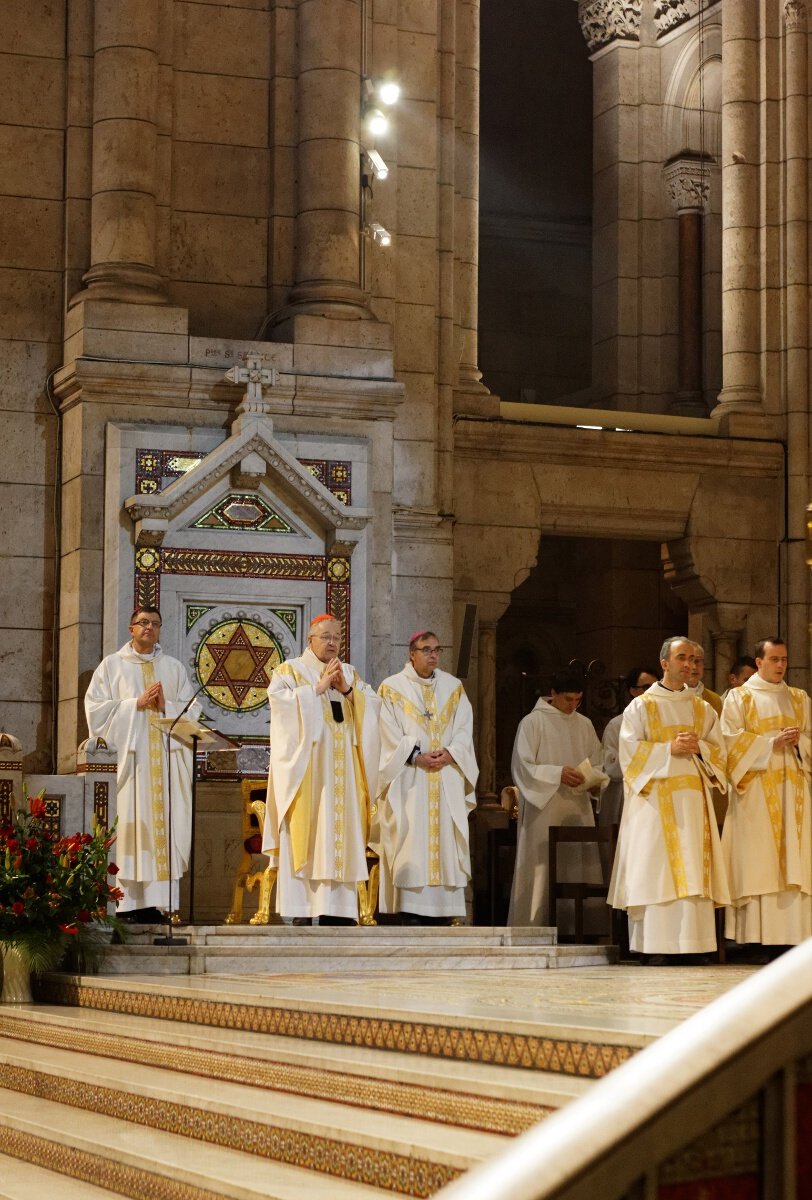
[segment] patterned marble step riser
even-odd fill
[[[46,1097],[53,1104],[125,1122],[264,1159],[286,1163],[315,1172],[409,1196],[428,1197],[476,1163],[477,1159],[465,1158],[451,1149],[441,1156],[430,1156],[414,1140],[393,1135],[386,1145],[379,1139],[365,1138],[362,1127],[356,1139],[335,1136],[329,1126],[297,1128],[292,1118],[289,1124],[255,1120],[250,1106],[240,1112],[213,1111],[192,1104],[127,1090],[125,1080],[119,1089],[101,1085],[79,1078],[68,1078],[30,1069],[17,1063],[0,1062],[0,1087],[28,1097]],[[492,1153],[495,1148],[492,1139],[486,1144]],[[0,1128],[7,1123],[0,1114]]]
[[[600,1078],[637,1052],[633,1036],[628,1044],[602,1038],[597,1030],[595,1040],[587,1038],[465,1025],[438,1024],[429,1019],[412,1019],[309,1010],[270,1003],[242,1003],[224,999],[159,993],[155,985],[140,990],[101,980],[77,981],[54,974],[45,978],[40,997],[47,1002],[124,1014],[305,1040],[481,1064],[487,1064],[588,1078]]]
[[[457,1127],[510,1136],[530,1128],[574,1097],[563,1091],[545,1102],[491,1098],[495,1087],[480,1084],[480,1092],[452,1090],[430,1082],[415,1084],[387,1076],[388,1055],[379,1055],[373,1070],[363,1074],[221,1054],[190,1047],[123,1037],[100,1032],[90,1035],[83,1031],[29,1022],[4,1021],[0,1012],[0,1035],[19,1043],[100,1056],[120,1064],[129,1063],[191,1074],[218,1082],[233,1083],[327,1101],[401,1117],[417,1118]]]

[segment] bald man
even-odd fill
[[[380,749],[378,722],[381,702],[352,666],[339,660],[343,627],[330,613],[316,617],[309,627],[307,648],[300,657],[288,660],[274,670],[268,690],[271,717],[270,740],[271,756],[263,848],[277,867],[277,911],[295,924],[356,924],[358,917],[357,883],[367,880],[366,849],[369,832],[371,799],[375,796]]]

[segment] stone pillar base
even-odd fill
[[[465,387],[455,388],[453,396],[453,411],[455,415],[474,416],[492,418],[498,418],[500,414],[500,401],[499,397],[489,392],[483,385],[475,390]]]
[[[138,263],[124,264],[101,263],[90,268],[82,279],[86,286],[69,301],[69,307],[88,299],[124,302],[153,305],[163,305],[168,302],[164,292],[162,279],[153,268]]]
[[[678,392],[669,405],[668,412],[676,415],[705,418],[709,415],[707,405],[701,392]]]

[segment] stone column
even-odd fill
[[[370,318],[360,280],[360,161],[362,0],[298,0],[298,158],[298,183],[295,280],[286,317],[296,313],[345,318]]]
[[[703,391],[703,241],[704,208],[708,198],[709,186],[709,164],[698,157],[681,157],[666,164],[664,175],[667,188],[677,213],[678,227],[678,370],[677,393],[670,405],[670,411],[679,415],[708,416]]]
[[[478,629],[478,709],[477,713],[478,727],[477,752],[479,768],[478,792],[481,803],[496,804],[496,622],[479,620]]]
[[[456,0],[456,30],[454,208],[455,309],[454,315],[458,345],[458,388],[462,393],[488,393],[481,381],[482,373],[478,367],[478,276],[479,190],[480,0]],[[465,411],[470,411],[470,404],[466,404]]]
[[[806,505],[809,500],[809,349],[810,341],[808,289],[809,276],[808,253],[809,152],[808,147],[808,5],[801,0],[784,0],[786,86],[784,125],[786,142],[785,279],[786,315],[786,391],[788,506],[787,588],[786,635],[792,649],[793,671],[801,670],[808,664],[807,635],[809,578],[805,563],[805,541]]]
[[[728,688],[728,677],[733,663],[738,656],[740,630],[719,630],[712,632],[713,648],[713,681],[712,688],[720,694]]]
[[[156,267],[157,117],[159,98],[159,0],[96,0],[94,15],[92,181],[90,267],[84,277],[85,289],[73,299],[102,299],[156,304],[166,302]]]
[[[760,173],[759,50],[759,4],[748,0],[726,0],[721,7],[723,47],[722,60],[722,321],[723,385],[716,414],[762,411],[760,289],[761,279],[759,177]]]

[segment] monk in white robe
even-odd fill
[[[167,736],[157,723],[160,716],[177,717],[194,695],[195,691],[181,662],[163,653],[159,643],[161,620],[159,611],[147,608],[134,611],[129,628],[133,639],[115,653],[106,657],[94,672],[85,697],[85,709],[90,736],[101,737],[118,751],[116,860],[119,867],[117,883],[125,893],[118,912],[143,920],[155,920],[163,910],[178,908],[178,881],[187,869],[191,842],[192,754],[173,738],[167,755]],[[169,778],[171,773],[171,863],[172,891],[170,897],[169,822]]]
[[[812,936],[812,816],[810,812],[810,780],[812,773],[810,698],[806,692],[786,685],[787,651],[783,642],[771,640],[760,643],[755,658],[758,672],[727,694],[721,724],[727,745],[730,781],[729,806],[723,832],[722,844],[731,887],[732,904],[726,913],[726,937],[741,943],[790,946]]]
[[[514,745],[511,770],[519,795],[518,840],[508,919],[510,926],[548,926],[550,922],[549,901],[549,829],[559,825],[595,826],[590,790],[596,788],[596,778],[588,778],[580,768],[586,761],[600,774],[599,787],[608,779],[601,770],[601,746],[591,722],[576,711],[582,697],[583,685],[579,677],[563,670],[555,674],[550,701],[539,699],[531,712],[519,723]],[[558,876],[559,880],[601,884],[604,878],[596,845],[563,844],[558,851]],[[558,927],[567,933],[574,928],[569,902],[558,902]]]
[[[302,924],[321,917],[321,923],[355,923],[358,918],[357,884],[368,879],[366,852],[370,822],[371,797],[375,795],[380,749],[378,726],[380,702],[373,689],[363,681],[353,667],[340,661],[341,623],[326,613],[311,622],[307,648],[299,658],[287,660],[274,670],[268,690],[271,715],[269,783],[262,849],[277,867],[277,912]]]
[[[687,684],[695,652],[692,642],[681,638],[668,639],[662,649],[663,681],[652,686],[626,708],[620,734],[620,758],[624,773],[625,802],[608,903],[628,913],[630,950],[654,955],[707,954],[716,948],[714,907],[728,904],[729,895],[711,794],[712,786],[726,787],[724,747],[715,712]]]
[[[402,671],[381,683],[381,754],[378,805],[381,869],[380,912],[405,914],[404,923],[441,922],[465,915],[465,887],[471,876],[468,815],[475,806],[475,788],[478,772],[474,751],[472,709],[459,680],[437,667],[441,647],[434,632],[424,631],[411,637],[408,662]]]

